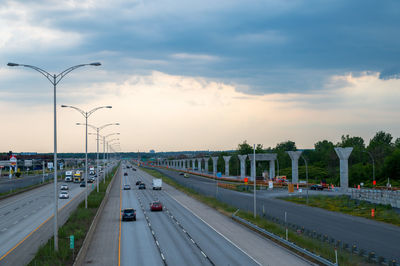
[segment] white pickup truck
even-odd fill
[[[162,179],[153,179],[152,182],[152,189],[155,190],[161,190],[162,188]]]

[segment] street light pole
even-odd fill
[[[54,202],[55,200],[54,209],[54,250],[58,252],[58,208],[57,185],[57,130],[56,97],[56,87],[59,82],[69,73],[75,69],[85,66],[99,66],[102,64],[98,62],[93,63],[76,65],[68,68],[56,75],[56,74],[51,75],[50,73],[38,67],[30,65],[13,63],[6,64],[11,67],[20,66],[30,68],[40,73],[48,79],[53,86],[54,110],[54,170]]]
[[[103,159],[104,167],[105,168],[106,161],[106,138],[107,138],[113,135],[120,135],[120,133],[116,132],[118,133],[112,133],[105,136],[103,136]],[[105,169],[104,170],[103,172],[104,174],[104,184],[105,182]],[[107,147],[108,149],[108,145],[107,143]]]
[[[76,110],[82,114],[85,118],[85,130],[86,128],[85,137],[85,208],[87,208],[87,198],[88,194],[87,190],[88,190],[87,184],[88,174],[88,169],[87,142],[88,134],[87,129],[88,125],[87,120],[88,122],[88,117],[96,111],[100,109],[107,108],[112,108],[112,106],[103,106],[97,107],[93,109],[88,112],[86,112],[79,108],[73,106],[65,105],[61,105],[61,107],[66,108],[71,108]]]
[[[98,127],[89,124],[85,124],[88,126],[96,130],[97,140],[97,159],[96,164],[97,180],[96,185],[97,183],[97,192],[99,192],[99,163],[98,165],[99,157],[99,142],[100,138],[99,131],[109,126],[114,125],[121,125],[118,123],[111,123]],[[82,125],[81,123],[77,123],[77,125]]]
[[[255,145],[254,143],[253,150],[253,173],[252,173],[254,176],[253,184],[254,194],[254,218],[256,218],[256,166],[255,149]]]
[[[372,161],[373,171],[373,186],[375,183],[375,164],[374,159],[372,155],[369,151],[362,151],[366,153],[370,156],[370,157]]]

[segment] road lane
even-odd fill
[[[4,199],[0,201],[0,263],[6,256],[15,247],[54,214],[54,184],[48,184],[41,187]],[[84,193],[85,188],[79,186],[79,184],[67,183],[69,187],[69,199],[58,199],[59,209],[60,210],[75,199]],[[88,184],[88,193],[95,188],[94,184]],[[65,183],[59,181],[57,195],[60,193],[60,186]]]
[[[166,255],[167,263],[170,264],[168,260],[168,255],[171,251],[173,254],[171,265],[193,265],[193,261],[198,261],[199,265],[208,265],[212,264],[219,265],[255,265],[259,264],[243,252],[205,223],[182,206],[163,191],[151,191],[151,180],[144,177],[141,171],[136,171],[134,174],[134,181],[140,179],[145,183],[148,189],[138,192],[138,196],[145,198],[145,203],[149,204],[153,200],[158,198],[163,202],[168,210],[162,213],[155,213],[151,214],[151,223],[156,227],[155,234],[164,242],[159,242],[162,250],[166,244],[168,248]],[[182,243],[178,242],[182,237],[185,241]],[[181,246],[186,242],[186,248]]]
[[[163,265],[160,254],[157,249],[156,244],[150,231],[144,214],[140,206],[138,199],[133,190],[122,190],[122,209],[127,208],[132,208],[136,209],[137,221],[126,221],[121,223],[121,265],[133,265],[133,264],[146,266],[159,265]],[[123,184],[130,184],[133,189],[135,185],[129,176],[123,176]]]
[[[202,253],[200,249],[192,242],[190,237],[185,233],[184,229],[178,226],[175,221],[171,219],[165,211],[161,212],[151,212],[149,207],[151,202],[155,200],[155,197],[151,195],[149,190],[138,190],[138,195],[142,200],[144,208],[145,208],[151,222],[151,225],[155,233],[161,249],[166,259],[168,265],[212,265]]]

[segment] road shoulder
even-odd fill
[[[118,254],[119,232],[120,199],[120,195],[121,175],[122,171],[118,171],[121,172],[116,176],[110,191],[109,197],[101,215],[87,252],[84,261],[84,265],[102,265],[106,266],[111,265],[118,265]]]

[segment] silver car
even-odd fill
[[[59,195],[59,198],[62,199],[68,199],[69,197],[69,193],[66,191],[61,191]]]

